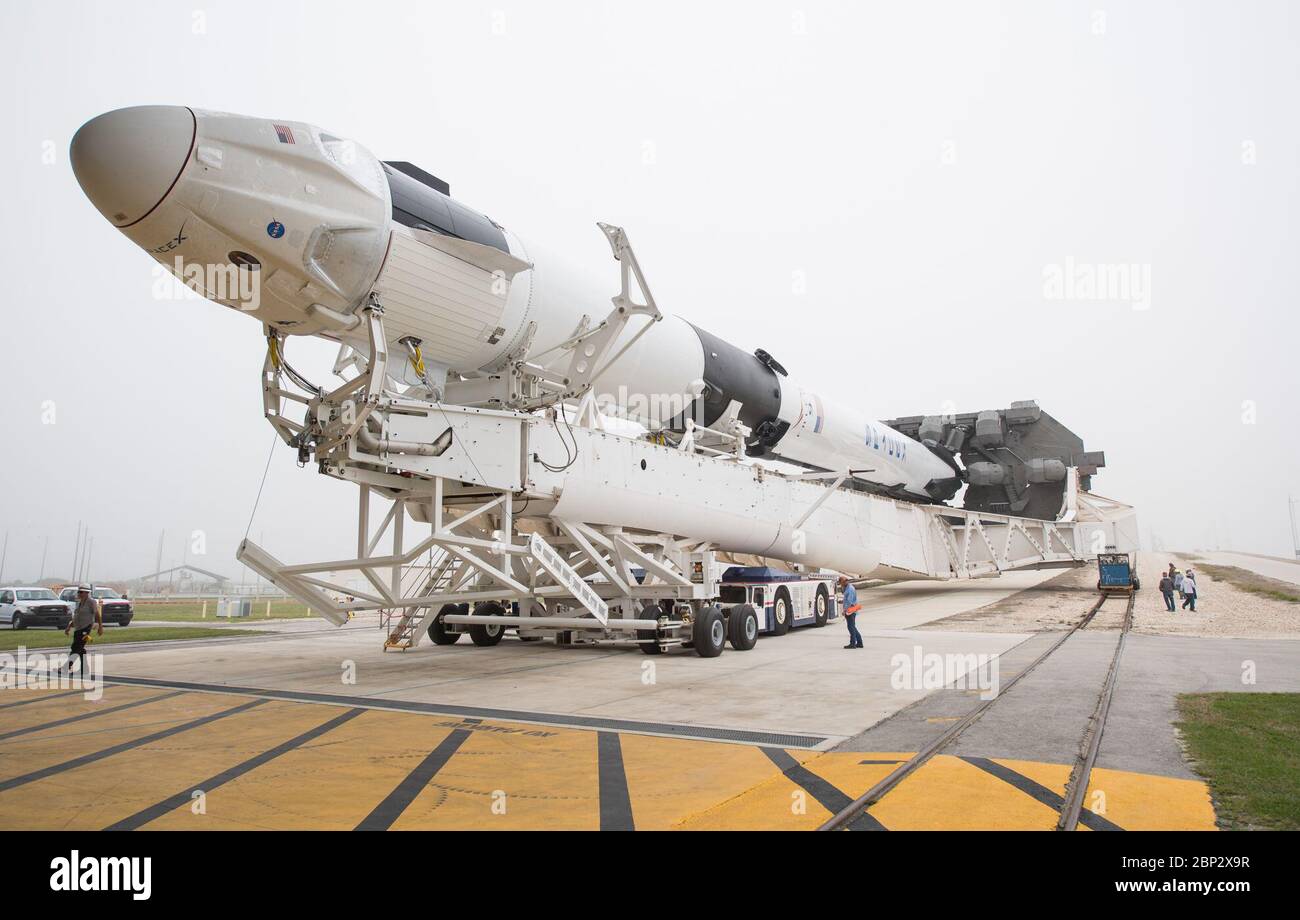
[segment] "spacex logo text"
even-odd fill
[[[104,857],[80,856],[78,850],[72,850],[69,857],[55,857],[49,865],[53,871],[50,878],[50,890],[67,892],[88,891],[130,891],[135,901],[149,900],[151,893],[151,857]]]

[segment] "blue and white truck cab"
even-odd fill
[[[723,572],[719,586],[719,603],[725,608],[750,603],[758,614],[759,631],[774,636],[785,635],[792,627],[809,625],[820,627],[838,615],[834,587],[834,575],[797,574],[766,566],[731,566]]]

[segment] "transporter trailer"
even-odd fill
[[[694,649],[701,657],[716,657],[727,644],[740,651],[752,649],[761,634],[780,636],[799,626],[824,626],[837,615],[832,575],[802,575],[766,566],[729,566],[718,576],[720,565],[709,551],[692,560],[692,568],[708,575],[700,580],[699,603],[667,597],[631,605],[631,616],[615,620],[609,635],[597,635],[589,619],[567,617],[568,605],[557,604],[553,613],[543,604],[528,617],[521,617],[518,601],[482,601],[471,610],[469,603],[445,603],[431,622],[428,633],[434,645],[453,645],[465,634],[478,646],[497,645],[512,627],[523,642],[551,638],[559,645],[636,645],[647,654],[659,654],[675,647]],[[389,635],[385,648],[406,648],[399,617],[390,612],[382,622]],[[645,576],[634,570],[641,585]],[[608,581],[595,579],[592,587]]]

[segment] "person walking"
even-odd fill
[[[1174,569],[1173,576],[1173,583],[1175,591],[1179,594],[1180,600],[1185,600],[1185,595],[1183,589],[1184,575],[1179,569]]]
[[[861,608],[857,598],[856,590],[846,576],[840,576],[838,583],[843,593],[843,609],[846,623],[850,638],[850,643],[843,648],[848,649],[863,649],[863,641],[860,633],[856,626],[856,617]]]
[[[1174,599],[1174,584],[1171,575],[1167,573],[1160,579],[1159,588],[1168,611],[1172,612],[1176,611],[1176,607]]]
[[[1197,588],[1194,571],[1190,567],[1183,577],[1182,588],[1184,599],[1182,606],[1184,610],[1190,608],[1191,612],[1196,612]]]
[[[86,671],[85,646],[90,631],[97,626],[99,636],[103,636],[102,612],[100,604],[94,599],[89,585],[82,584],[78,586],[76,605],[72,619],[65,629],[65,635],[71,632],[73,636],[67,667],[68,673],[72,673],[74,659],[80,659],[80,673],[85,677]]]

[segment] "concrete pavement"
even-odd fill
[[[916,628],[1005,598],[1057,574],[1043,571],[955,585],[895,584],[862,591],[864,651],[846,651],[842,621],[761,640],[755,649],[706,660],[684,651],[650,658],[631,648],[564,648],[509,639],[494,648],[424,646],[385,654],[378,620],[365,617],[338,629],[316,621],[279,621],[267,635],[101,648],[112,683],[101,706],[67,723],[68,698],[56,695],[59,718],[40,715],[38,705],[0,708],[0,826],[42,827],[85,768],[114,781],[103,797],[67,812],[68,826],[249,827],[469,827],[490,826],[492,797],[504,790],[512,801],[510,827],[815,827],[978,703],[980,689],[937,689],[920,677],[922,658],[951,662],[948,677],[967,676],[981,656],[994,657],[1003,681],[1038,656],[1060,633],[979,633],[977,619],[958,628]],[[1053,826],[1075,752],[1118,635],[1101,616],[996,703],[955,745],[911,776],[871,810],[868,822],[886,828]],[[1177,692],[1240,687],[1243,661],[1255,662],[1256,690],[1297,688],[1300,643],[1130,636],[1093,787],[1107,792],[1108,812],[1084,814],[1091,829],[1214,826],[1208,793],[1182,762],[1171,722]],[[193,821],[186,807],[190,787],[209,788],[216,779],[225,789],[218,822]]]

